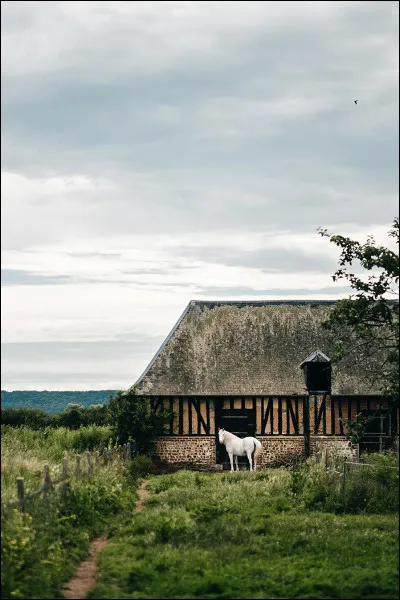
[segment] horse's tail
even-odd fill
[[[261,450],[262,446],[261,442],[255,438],[253,436],[253,442],[254,440],[255,447],[254,451]]]

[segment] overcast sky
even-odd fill
[[[1,75],[2,131],[1,174],[2,218],[2,389],[124,389],[135,382],[191,299],[328,299],[346,296],[349,290],[331,279],[339,256],[332,244],[315,233],[318,226],[362,240],[370,233],[386,245],[386,233],[398,209],[398,2],[203,1],[85,2],[1,2],[2,71]]]

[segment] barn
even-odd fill
[[[323,300],[247,301],[201,301],[193,300],[187,307],[135,385],[138,393],[150,398],[153,409],[157,411],[163,406],[173,413],[164,435],[157,438],[157,453],[162,459],[172,463],[193,462],[227,467],[226,450],[218,444],[217,431],[221,426],[241,437],[248,435],[255,436],[262,442],[263,450],[259,464],[267,466],[287,462],[300,455],[308,456],[327,447],[335,446],[337,452],[352,456],[369,449],[381,449],[389,444],[398,428],[397,413],[388,400],[371,388],[366,376],[371,366],[359,357],[334,367],[331,362],[334,341],[333,334],[321,327],[321,322],[335,302]],[[372,417],[363,446],[351,447],[346,436],[345,419],[354,419],[359,412]]]

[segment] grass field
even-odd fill
[[[302,501],[294,495],[291,472],[280,469],[251,474],[247,472],[232,474],[208,474],[183,471],[169,475],[151,477],[148,486],[151,491],[143,512],[118,523],[113,531],[114,536],[100,557],[98,583],[89,594],[90,598],[398,598],[398,516],[394,514],[352,514],[340,515],[307,509]]]
[[[62,495],[57,488],[47,500],[42,497],[27,501],[23,511],[2,507],[1,522],[1,598],[63,598],[61,587],[71,576],[80,560],[87,559],[90,540],[110,528],[118,514],[130,515],[135,504],[137,483],[136,477],[128,477],[122,463],[117,461],[102,468],[92,477],[77,481],[73,478],[69,494]],[[52,478],[59,475],[62,457],[106,446],[110,431],[105,427],[86,427],[76,431],[60,428],[35,431],[25,427],[17,428],[2,426],[2,463],[1,468],[2,502],[16,499],[15,479],[19,476],[24,476],[27,494],[40,488],[44,462],[49,464]]]
[[[63,598],[62,587],[73,573],[77,563],[87,557],[90,539],[107,531],[111,541],[100,556],[97,585],[88,595],[92,598],[398,598],[398,474],[395,457],[388,454],[370,457],[375,467],[346,482],[344,491],[336,466],[327,470],[314,458],[293,470],[271,469],[254,473],[245,472],[212,474],[184,471],[166,475],[149,476],[149,494],[143,512],[133,515],[138,479],[154,467],[149,459],[139,456],[125,464],[118,461],[102,467],[91,479],[73,480],[68,494],[54,492],[47,503],[42,497],[27,503],[23,510],[2,509],[1,598]],[[110,428],[92,426],[73,431],[62,428],[31,429],[2,426],[2,501],[16,499],[15,477],[24,476],[27,494],[39,488],[44,462],[49,463],[52,477],[58,477],[62,456],[103,448],[109,442]]]

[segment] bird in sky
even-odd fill
[[[358,103],[358,100],[354,100],[354,102],[357,106]]]

